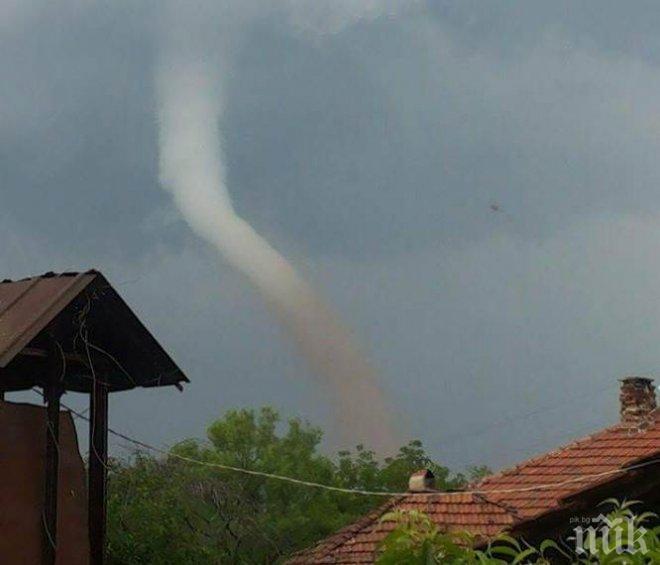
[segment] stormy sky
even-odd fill
[[[654,374],[660,364],[660,43],[660,7],[650,2],[430,2],[374,15],[320,36],[270,4],[251,1],[227,73],[222,128],[229,186],[236,209],[296,265],[332,302],[368,352],[407,437],[420,437],[435,457],[457,469],[474,464],[505,465],[617,421],[617,378],[630,374]],[[189,228],[158,181],[158,126],[153,78],[164,21],[158,2],[62,0],[58,2],[7,0],[0,7],[0,276],[14,278],[52,270],[100,268],[192,379],[183,394],[170,390],[119,393],[111,398],[112,425],[158,446],[203,433],[207,424],[229,408],[271,405],[330,429],[334,409],[256,292]],[[190,2],[204,17],[208,31],[224,17],[223,2]],[[220,50],[227,47],[220,34],[209,34]],[[65,402],[83,406],[82,399],[70,394]]]

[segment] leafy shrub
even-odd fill
[[[487,565],[516,564],[543,565],[551,563],[550,554],[564,562],[581,565],[604,564],[633,565],[647,565],[660,563],[660,526],[650,526],[658,517],[649,511],[636,515],[632,508],[639,502],[620,502],[609,498],[601,504],[613,505],[613,509],[605,516],[601,516],[597,527],[592,528],[587,536],[582,535],[581,539],[571,538],[580,549],[572,552],[562,549],[554,540],[546,540],[537,548],[506,535],[495,536],[484,548],[473,535],[466,532],[444,532],[424,513],[417,511],[395,511],[383,516],[382,521],[394,521],[396,526],[379,547],[378,565],[432,565],[436,564],[455,565],[482,564]]]

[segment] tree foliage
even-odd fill
[[[295,418],[283,423],[275,410],[266,407],[259,410],[232,410],[208,427],[207,441],[187,440],[176,445],[167,458],[155,458],[139,452],[130,461],[112,461],[109,474],[108,524],[109,562],[120,564],[273,563],[331,533],[381,503],[383,499],[327,491],[213,468],[213,464],[221,464],[352,489],[404,491],[411,473],[421,468],[430,468],[436,474],[438,488],[458,488],[466,482],[462,475],[452,476],[447,469],[430,460],[420,441],[413,441],[401,448],[395,456],[381,461],[364,445],[329,458],[320,451],[322,431]],[[199,461],[206,464],[193,464],[181,458]]]
[[[632,565],[649,565],[660,563],[660,526],[652,526],[658,520],[655,514],[648,512],[637,514],[633,511],[634,502],[621,502],[611,499],[604,502],[614,507],[604,520],[608,531],[594,530],[595,534],[571,551],[569,543],[560,545],[553,540],[546,540],[537,548],[506,535],[499,535],[485,544],[466,532],[444,532],[424,513],[417,511],[394,511],[383,516],[381,520],[395,522],[396,526],[380,545],[377,565],[501,565],[510,564],[547,565],[558,562],[580,565],[603,564]]]
[[[660,525],[657,525],[658,516],[651,512],[636,513],[634,508],[639,505],[639,501],[625,501],[621,502],[615,499],[608,499],[601,504],[613,506],[613,508],[606,517],[606,527],[610,530],[607,536],[600,535],[590,536],[584,540],[584,554],[579,555],[579,565],[604,564],[643,565],[660,563]],[[618,546],[619,551],[612,550]]]

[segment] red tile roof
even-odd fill
[[[381,522],[380,518],[389,511],[396,509],[421,511],[427,514],[438,524],[455,531],[469,530],[476,535],[487,537],[497,534],[514,523],[514,516],[511,510],[488,501],[481,495],[464,493],[438,493],[436,494],[413,494],[403,497],[394,498],[357,522],[348,526],[320,543],[309,551],[298,554],[288,563],[295,564],[320,563],[347,564],[362,563],[372,563],[375,550],[380,542],[395,528],[392,522]]]
[[[651,423],[646,429],[627,423],[621,423],[551,452],[527,461],[517,466],[486,478],[475,486],[493,501],[506,504],[516,508],[521,518],[528,519],[558,507],[563,498],[606,479],[608,475],[598,478],[592,475],[613,472],[655,455],[660,455],[660,411],[656,410]],[[556,485],[558,487],[510,493],[487,492],[532,487],[539,484]],[[609,477],[614,478],[621,475],[612,473]],[[587,474],[591,478],[579,479]]]
[[[470,490],[479,492],[424,494],[412,494],[392,499],[372,513],[292,558],[289,563],[294,565],[323,563],[342,564],[373,563],[377,546],[395,526],[390,522],[381,522],[380,518],[392,509],[420,510],[428,514],[437,525],[448,531],[468,531],[479,537],[490,537],[521,523],[560,508],[563,499],[588,487],[619,478],[626,472],[625,468],[647,459],[660,455],[660,410],[655,410],[647,427],[639,428],[631,424],[621,423],[489,477],[471,486]]]

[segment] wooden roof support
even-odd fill
[[[60,398],[63,391],[52,374],[53,379],[44,386],[44,399],[47,405],[46,436],[44,507],[42,516],[43,532],[43,564],[54,565],[56,561],[57,549],[57,515],[59,463],[59,428]]]
[[[88,509],[90,552],[90,565],[103,565],[105,561],[106,513],[107,461],[108,427],[108,390],[105,384],[95,378],[90,396],[90,436],[89,443],[90,447],[88,477]]]
[[[46,483],[44,515],[44,536],[57,534],[57,505],[59,398],[62,390],[88,393],[90,400],[90,450],[88,472],[88,519],[91,565],[105,563],[107,461],[108,441],[108,393],[140,387],[176,386],[179,390],[187,378],[101,273],[92,270],[85,273],[51,273],[18,281],[0,280],[0,400],[5,391],[29,390],[35,386],[43,386],[48,405],[48,434],[46,440]],[[44,545],[44,563],[53,563],[55,553],[49,539],[48,546]],[[84,345],[84,351],[73,350]]]
[[[52,356],[51,352],[45,349],[38,348],[32,347],[26,347],[18,353],[18,355],[31,357],[42,358],[48,358]],[[84,364],[88,361],[81,355],[73,353],[66,353],[66,352],[62,354],[67,362],[81,363]]]

